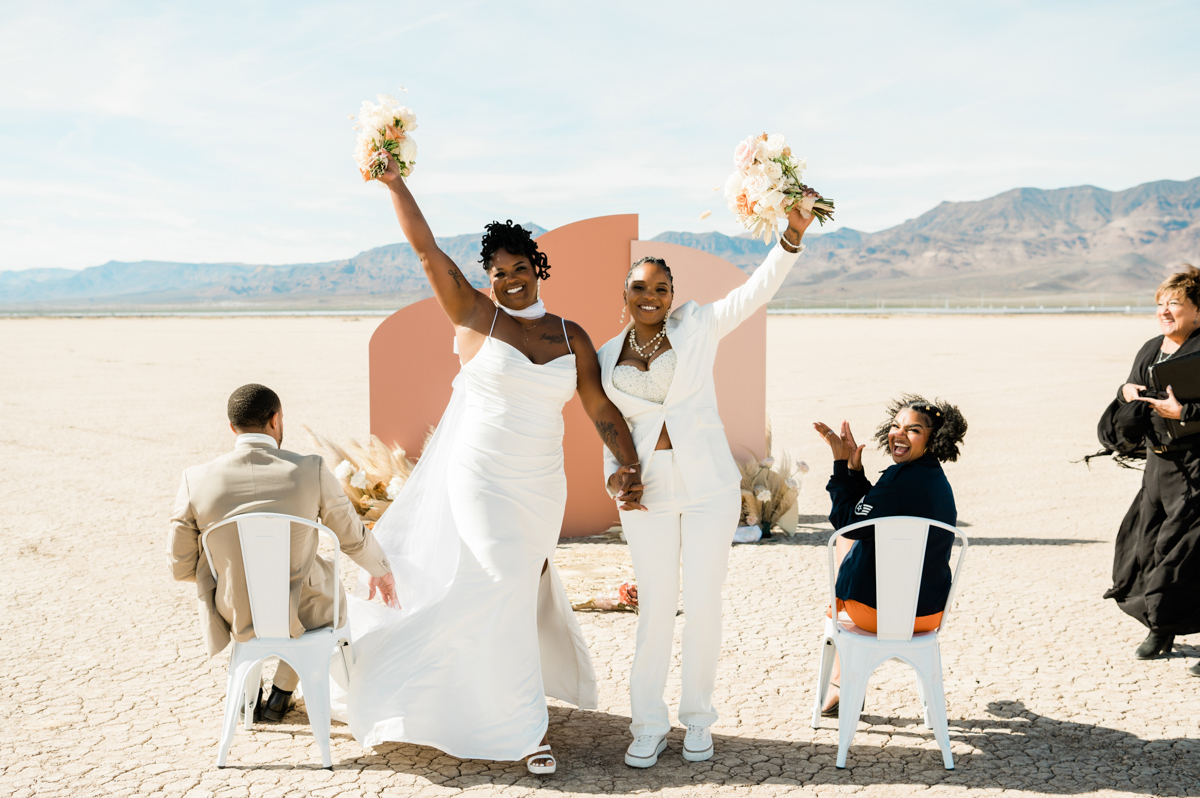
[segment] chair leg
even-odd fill
[[[305,662],[303,669],[297,668],[304,695],[305,705],[313,737],[319,747],[323,767],[328,770],[332,770],[331,746],[330,739],[331,719],[329,678],[330,680],[330,659],[326,657],[320,662]]]
[[[848,750],[857,728],[864,702],[867,683],[872,669],[866,669],[865,653],[856,657],[852,647],[847,652],[843,652],[841,663],[841,680],[838,722],[838,750],[836,764],[837,768],[845,768]]]
[[[928,703],[928,697],[920,671],[914,668],[914,673],[916,677],[916,685],[924,724],[927,728],[932,729]]]
[[[261,684],[262,676],[263,662],[259,661],[249,672],[244,687],[244,730],[251,730],[253,723],[253,708]]]
[[[836,649],[836,645],[831,637],[826,636],[822,643],[811,724],[813,729],[820,728],[821,712],[827,696]]]
[[[255,663],[243,659],[241,651],[235,641],[231,655],[228,676],[221,738],[219,745],[217,767],[224,767],[236,730],[239,711],[243,704],[245,687],[248,675],[255,667]]]
[[[930,658],[932,666],[922,676],[926,681],[925,688],[929,701],[928,707],[929,725],[942,752],[944,765],[947,770],[954,770],[954,765],[948,732],[948,722],[941,666],[940,653],[935,647]]]

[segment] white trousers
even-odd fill
[[[619,513],[634,567],[638,590],[639,616],[630,684],[633,735],[665,735],[671,728],[664,692],[670,666],[682,567],[684,623],[682,634],[682,691],[678,714],[680,724],[711,725],[718,717],[711,703],[722,638],[722,587],[726,576],[729,553],[740,512],[740,491],[738,486],[694,500],[687,493],[672,450],[657,450],[641,476],[645,487],[642,503],[650,510]]]

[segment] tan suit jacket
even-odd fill
[[[342,552],[376,578],[392,570],[379,544],[360,520],[337,480],[317,455],[302,455],[276,448],[265,436],[240,436],[234,450],[206,464],[185,470],[170,523],[168,563],[175,580],[196,582],[202,632],[210,655],[221,652],[231,639],[244,642],[254,636],[240,548],[234,523],[215,531],[207,538],[217,576],[214,582],[199,535],[214,523],[248,512],[277,512],[320,521],[337,535]],[[334,583],[332,562],[317,555],[319,534],[315,529],[293,525],[290,562],[291,637],[300,637],[305,631],[332,625],[334,591],[342,588]],[[342,623],[347,615],[345,595],[340,600]]]

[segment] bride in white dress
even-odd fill
[[[546,260],[526,231],[510,223],[488,225],[482,255],[496,301],[473,288],[436,242],[412,195],[392,164],[381,180],[388,185],[400,226],[421,260],[439,303],[453,324],[462,365],[449,406],[401,494],[373,531],[392,562],[401,609],[352,600],[351,620],[355,641],[347,707],[350,730],[364,747],[392,740],[432,746],[461,759],[527,760],[531,773],[553,773],[557,764],[546,743],[548,694],[588,709],[597,705],[597,690],[589,653],[552,563],[567,498],[562,449],[562,408],[577,390],[605,445],[625,468],[621,496],[627,509],[638,509],[636,453],[625,421],[603,391],[595,348],[580,326],[547,313],[538,297],[538,280],[548,277]]]

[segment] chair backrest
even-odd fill
[[[244,513],[214,524],[204,531],[201,540],[214,580],[218,577],[208,545],[208,537],[215,529],[235,523],[241,550],[255,636],[259,638],[290,638],[290,560],[292,525],[297,524],[313,528],[329,537],[334,542],[334,587],[333,614],[335,628],[339,619],[339,569],[340,551],[338,538],[329,528],[311,519],[276,513]]]
[[[925,552],[929,531],[935,527],[949,531],[961,540],[962,546],[954,567],[951,586],[938,630],[945,630],[957,583],[962,573],[968,542],[966,536],[956,528],[935,520],[906,516],[891,516],[854,523],[836,531],[830,538],[827,545],[830,575],[831,607],[836,607],[836,539],[862,527],[874,526],[876,557],[877,638],[881,640],[907,641],[912,639]]]

